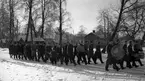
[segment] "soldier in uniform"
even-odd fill
[[[68,43],[67,51],[69,60],[71,62],[75,65],[76,65],[76,63],[74,59],[75,55],[74,56],[73,45],[70,43]]]
[[[17,45],[18,51],[17,49],[18,55],[18,59],[22,59],[23,51],[22,45],[19,41]]]
[[[18,46],[17,42],[15,42],[14,47],[13,51],[14,49],[14,59],[18,59]]]
[[[40,57],[44,63],[45,62],[46,62],[44,58],[45,51],[45,47],[43,43],[39,43],[38,46],[38,61],[40,61]]]
[[[63,47],[64,60],[66,65],[68,65],[69,59],[68,60],[67,49],[68,45],[66,43]]]
[[[98,42],[97,46],[96,44],[96,49],[94,57],[95,64],[97,60],[98,58],[102,64],[103,63],[104,63],[102,59],[101,49],[100,46],[100,42]]]
[[[88,64],[90,64],[91,60],[91,58],[94,62],[96,65],[96,63],[93,57],[94,53],[94,52],[93,48],[94,50],[93,42],[92,40],[90,46],[89,44],[89,49],[88,60]]]
[[[27,52],[27,56],[29,60],[32,60],[32,53],[31,55],[32,51],[31,53],[32,49],[31,51],[31,45],[29,41],[26,47]]]
[[[50,58],[50,54],[52,50],[52,46],[48,44],[47,44],[45,48],[45,56],[46,56],[45,60],[48,60]]]
[[[140,42],[135,41],[134,47],[134,51],[137,55],[139,52],[139,51],[143,51],[143,50],[140,44],[138,43]],[[136,61],[141,65],[139,66],[143,66],[142,62],[141,61],[139,56]]]
[[[36,56],[37,45],[33,42],[31,45],[31,50],[32,54],[31,52],[32,56],[32,59],[36,61],[37,61],[37,54]]]
[[[85,52],[84,45],[80,43],[77,47],[78,56],[77,54],[78,59],[77,62],[80,66],[80,62],[83,58],[83,60],[86,66],[87,64],[86,56]]]
[[[131,63],[132,61],[132,66],[138,67],[138,65],[136,65],[135,60],[134,53],[135,55],[133,48],[133,42],[131,40],[129,43],[128,49],[130,60]]]
[[[50,54],[50,59],[51,63],[56,65],[57,63],[57,56],[58,56],[56,51],[57,50],[53,48],[53,49]]]
[[[128,49],[127,45],[127,41],[125,41],[125,45],[124,43],[123,48],[125,52],[124,61],[126,61],[126,67],[131,68],[132,68],[131,64],[130,63],[130,57],[128,53],[128,51],[127,47]]]
[[[87,40],[84,45],[84,47],[86,55],[88,55],[88,51],[89,45]]]
[[[13,54],[13,41],[9,46],[9,50],[10,58],[12,58]]]
[[[109,71],[108,67],[109,69],[109,65],[113,64],[113,68],[117,70],[118,72],[119,70],[119,69],[117,65],[116,66],[116,61],[114,57],[112,56],[111,51],[111,50],[114,45],[112,40],[111,43],[110,41],[107,47],[107,54],[108,54],[106,63],[105,68],[106,71]]]

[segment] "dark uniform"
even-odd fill
[[[14,59],[18,59],[18,45],[15,41],[14,47],[13,45],[14,55]]]
[[[36,61],[37,61],[37,54],[36,56],[37,45],[33,43],[32,45],[31,43],[31,50],[32,54],[31,52],[32,56],[32,59]]]
[[[9,45],[9,53],[11,59],[13,55],[13,43]]]
[[[74,60],[75,57],[73,49],[73,45],[69,43],[67,48],[68,58],[70,61],[71,62],[75,65],[76,65],[75,58]]]
[[[94,49],[93,44],[92,42],[89,46],[89,50],[88,59],[88,64],[90,64],[91,60],[92,59],[96,65],[94,58],[93,60],[93,57],[94,54],[93,47]]]
[[[127,41],[126,41],[123,47],[123,48],[125,52],[124,61],[126,61],[126,67],[131,68],[132,68],[130,62],[130,57],[128,53],[128,51],[127,47],[128,49],[127,45]]]
[[[23,47],[21,43],[18,43],[17,48],[18,48],[17,52],[18,50],[18,57],[19,59],[23,59]]]
[[[100,43],[99,41],[97,46],[96,44],[96,49],[94,57],[95,64],[97,60],[97,58],[98,58],[102,64],[103,63],[104,63],[102,59],[102,56],[100,47]]]
[[[52,64],[57,64],[57,55],[58,57],[56,50],[53,49],[51,53],[50,54],[50,60]]]
[[[139,52],[139,51],[143,51],[139,44],[136,43],[134,46],[134,51],[137,55]],[[143,65],[141,61],[140,58],[136,59],[136,61],[138,61],[140,65],[140,66],[144,66]]]
[[[52,50],[52,46],[50,45],[46,45],[45,50],[45,56],[46,56],[45,60],[48,60],[50,58],[50,54]]]
[[[133,49],[132,42],[131,40],[130,43],[128,47],[129,56],[130,58],[130,62],[132,62],[132,66],[138,67],[135,62],[135,58],[134,55],[135,53]]]
[[[84,63],[87,65],[87,63],[85,51],[84,47],[81,43],[77,48],[78,56],[77,54],[78,59],[77,62],[80,66],[80,62],[83,58]]]
[[[87,41],[84,45],[84,47],[86,55],[88,55],[89,51],[88,50],[89,46]]]
[[[40,61],[40,57],[44,63],[45,62],[46,62],[44,58],[45,52],[45,45],[41,44],[39,44],[38,47],[38,61]]]
[[[66,43],[63,47],[63,52],[65,64],[68,65],[69,59],[68,60],[67,48],[68,47]]]

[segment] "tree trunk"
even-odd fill
[[[29,16],[28,25],[26,37],[26,43],[28,40],[29,32],[29,28],[31,33],[30,36],[31,34],[31,40],[33,43],[33,37],[32,28],[33,30],[32,26],[33,28],[32,21],[33,23],[32,16],[32,8],[33,0],[28,0],[29,4]]]
[[[10,12],[10,24],[9,35],[9,39],[12,41],[14,37],[12,36],[14,36],[14,32],[12,31],[14,27],[14,8],[13,4],[14,6],[13,0],[9,0],[9,4]]]
[[[60,23],[59,22],[60,26],[59,30],[60,32],[60,38],[59,42],[60,46],[60,49],[62,49],[62,0],[60,0],[60,6],[59,4],[60,11],[60,15],[59,19]],[[60,55],[62,52],[63,51],[60,51]]]
[[[42,27],[41,36],[43,39],[44,35],[44,29],[45,17],[45,0],[42,0]]]
[[[124,6],[126,4],[124,2],[126,1],[124,0],[121,1],[121,6],[119,15],[117,23],[114,31],[110,39],[110,41],[114,41],[113,40],[117,32],[118,28],[119,27],[122,15]]]

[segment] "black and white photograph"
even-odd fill
[[[145,0],[0,0],[0,81],[145,81]]]

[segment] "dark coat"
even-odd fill
[[[127,44],[124,44],[123,47],[124,52],[125,51],[126,54],[127,52]]]
[[[89,55],[93,55],[93,44],[90,44],[89,47]]]
[[[100,57],[101,55],[101,50],[100,45],[96,45],[96,47],[95,56]]]
[[[128,48],[129,55],[133,55],[134,53],[132,46],[133,45],[129,45]]]
[[[68,46],[67,52],[68,50],[68,55],[73,55],[73,46],[74,45],[70,44]]]

